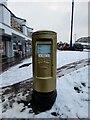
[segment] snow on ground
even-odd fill
[[[20,103],[19,105],[17,102],[14,103],[12,108],[9,107],[6,112],[3,112],[2,117],[5,118],[88,118],[88,67],[84,67],[71,73],[59,78],[57,78],[57,98],[51,110],[46,111],[36,115],[32,112],[33,113],[29,113],[29,111],[32,111],[32,108],[24,107],[26,109],[22,112],[21,112],[23,108],[24,104]],[[52,113],[56,113],[56,116],[53,116]],[[76,86],[78,89],[79,90],[74,89]],[[6,102],[7,104],[7,99]]]
[[[82,52],[76,51],[78,52],[74,51],[57,51],[57,68],[69,63],[70,63],[84,59],[88,59],[89,55],[88,57],[88,52]]]
[[[32,64],[31,64],[28,66],[20,68],[19,67],[24,64],[31,63],[32,63],[32,58],[28,58],[30,59],[23,60],[22,63],[21,63],[17,65],[12,67],[6,71],[1,74],[0,77],[0,87],[2,87],[6,86],[11,85],[20,81],[23,81],[24,80],[32,77]]]
[[[64,113],[63,117],[76,118],[76,117],[83,118],[88,118],[88,101],[87,103],[88,99],[88,67],[83,67],[85,68],[82,68],[66,75],[60,78],[58,78],[57,85],[58,83],[57,87],[58,93],[56,104],[58,104],[56,105],[60,107],[60,111],[61,109],[63,114]],[[85,86],[83,86],[83,84],[84,82]],[[77,89],[74,88],[79,88]]]
[[[45,112],[38,114],[37,115],[29,111],[32,111],[32,108],[24,107],[24,110],[22,111],[24,104],[20,103],[19,105],[16,101],[17,97],[14,99],[13,107],[12,108],[7,105],[6,106],[8,107],[6,111],[2,113],[2,117],[5,118],[88,118],[88,66],[83,66],[83,67],[77,70],[71,72],[61,77],[57,77],[57,97],[55,102],[51,109]],[[31,61],[31,59],[26,59],[28,60],[23,61],[22,64],[19,64],[2,73],[3,80],[2,85],[5,86],[22,80],[32,77],[32,73],[31,70],[32,66],[30,65],[27,67],[18,68],[23,64],[32,62]],[[62,51],[58,51],[57,58],[57,67],[60,67],[66,64],[74,62],[80,60],[84,59],[88,59],[88,53],[86,52],[72,52]],[[4,106],[5,104],[9,104],[7,102],[8,95],[2,105],[2,102],[0,102],[0,106]],[[12,79],[9,78],[12,73],[13,75]],[[56,113],[56,115],[55,116],[51,113]],[[15,71],[15,75],[18,77],[14,77],[14,73]],[[22,78],[24,74],[26,78]],[[20,78],[21,76],[21,80]],[[8,80],[8,84],[7,82]]]
[[[0,87],[11,85],[15,83],[19,82],[32,77],[32,64],[29,64],[31,65],[24,67],[20,68],[18,67],[24,64],[31,63],[32,63],[32,58],[24,60],[23,59],[22,63],[19,64],[15,66],[11,67],[11,68],[4,72],[0,75]],[[67,51],[57,51],[57,68],[69,63],[70,63],[84,59],[88,59],[88,52],[83,52]]]
[[[87,103],[88,99],[88,69],[89,68],[85,67],[71,73],[60,78],[57,78],[57,97],[56,101],[51,110],[40,114],[35,116],[37,118],[41,116],[43,118],[47,117],[49,118],[54,117],[50,114],[53,112],[56,112],[57,114],[57,118],[61,117],[64,118],[88,118],[88,101]],[[78,91],[74,90],[74,87],[78,87],[81,90],[79,94]],[[81,83],[85,83],[85,87],[81,84]]]

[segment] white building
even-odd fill
[[[7,7],[7,0],[0,0],[0,53],[3,55],[8,56],[6,57],[11,58],[18,55],[19,57],[19,55],[24,56],[28,53],[31,53],[31,38],[33,30],[33,29],[26,26],[26,20],[18,17],[13,14]]]
[[[3,5],[7,6],[7,0],[0,0],[0,4],[5,4]]]

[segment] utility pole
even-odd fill
[[[73,21],[74,9],[74,0],[72,0],[72,10],[71,23],[71,29],[70,42],[70,49],[72,49],[72,40],[73,28]]]

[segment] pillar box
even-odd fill
[[[32,55],[33,61],[32,59],[33,63],[33,92],[32,96],[33,100],[35,103],[37,105],[47,110],[48,108],[49,110],[55,101],[57,95],[56,88],[56,54],[57,44],[56,46],[57,42],[57,36],[56,32],[50,31],[36,31],[38,32],[34,32],[32,36]]]

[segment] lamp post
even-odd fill
[[[72,10],[71,23],[71,29],[70,42],[70,49],[72,49],[72,39],[73,27],[73,22],[74,10],[74,0],[72,0]]]

